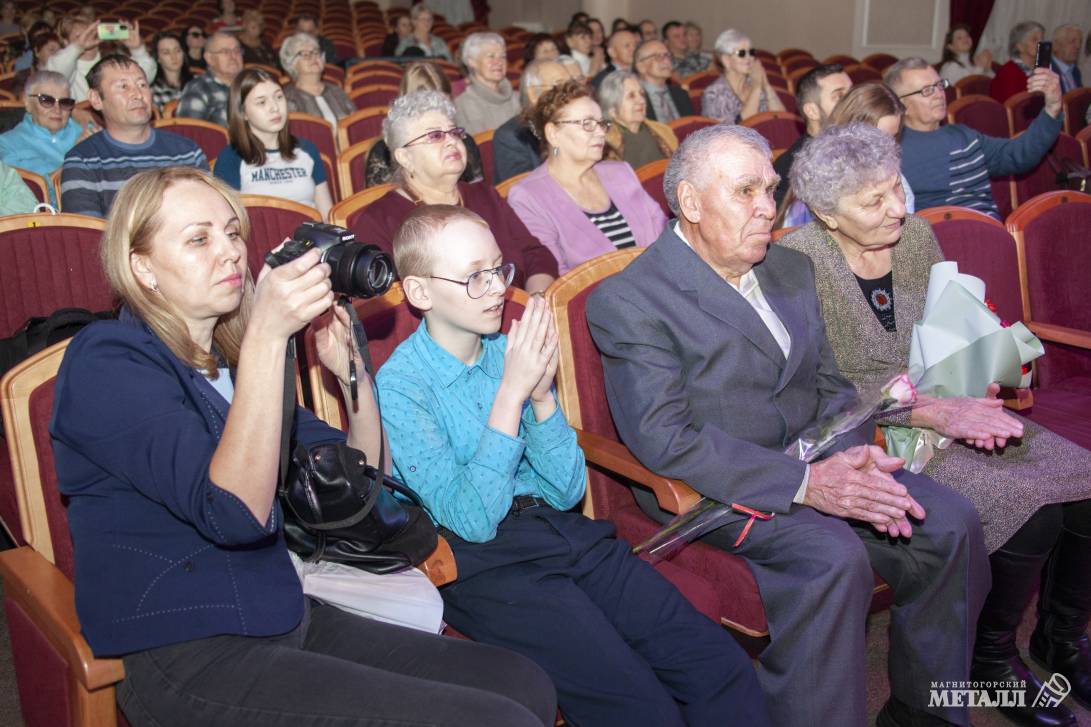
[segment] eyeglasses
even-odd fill
[[[243,54],[241,48],[226,48],[213,51],[206,51],[206,53],[213,55],[224,55],[224,54],[236,56],[242,56]]]
[[[648,60],[655,60],[662,61],[671,59],[671,56],[669,52],[663,51],[665,52],[645,55],[636,62],[642,62]]]
[[[43,108],[52,108],[56,102],[62,110],[72,110],[76,104],[76,99],[68,97],[58,99],[53,96],[46,94],[37,94],[33,96]]]
[[[588,117],[583,119],[573,120],[559,120],[552,123],[561,124],[578,124],[586,133],[593,133],[597,127],[607,132],[613,124],[613,121],[604,119],[596,119]]]
[[[756,51],[753,47],[749,49],[738,49],[732,53],[739,58],[744,58],[749,55],[750,57],[754,57],[756,55]]]
[[[313,59],[318,57],[322,54],[320,50],[313,49],[309,50],[301,51],[296,54],[296,58],[309,59]]]
[[[433,130],[414,138],[402,145],[402,149],[408,147],[422,141],[427,144],[434,144],[442,142],[445,137],[449,136],[453,139],[462,139],[465,135],[465,130],[461,127],[453,127],[446,130]]]
[[[197,37],[201,38],[205,37],[205,33],[200,30],[191,30],[186,34],[190,37]]]
[[[502,285],[501,290],[505,290],[512,283],[516,267],[514,263],[505,263],[498,267],[479,271],[470,274],[465,281],[456,280],[434,275],[428,277],[465,286],[468,296],[472,299],[479,299],[488,293],[491,288],[494,277],[500,281]]]
[[[916,91],[899,96],[900,99],[919,94],[926,98],[932,96],[936,91],[948,89],[951,83],[946,79],[942,79],[934,83],[927,85]]]

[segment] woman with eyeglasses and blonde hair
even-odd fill
[[[535,133],[543,142],[547,160],[510,190],[508,201],[528,229],[550,249],[557,260],[562,273],[589,259],[613,250],[634,246],[648,246],[657,239],[667,221],[664,211],[645,191],[631,166],[623,161],[603,161],[607,132],[613,124],[592,97],[585,84],[578,81],[568,81],[544,93],[530,114]]]
[[[291,200],[317,209],[323,219],[327,218],[332,202],[324,164],[318,150],[309,140],[295,138],[288,129],[288,103],[284,92],[278,81],[264,70],[252,68],[241,71],[232,82],[229,103],[229,133],[230,145],[222,150],[215,165],[215,175],[245,194],[262,194]]]
[[[317,38],[309,33],[297,32],[287,37],[281,45],[279,55],[281,66],[292,80],[284,89],[290,112],[301,112],[322,117],[336,129],[339,120],[357,111],[352,101],[341,87],[324,81],[323,74],[326,60]]]
[[[724,75],[707,87],[702,96],[702,114],[729,124],[738,123],[758,113],[769,111],[785,111],[784,106],[775,90],[769,83],[764,67],[756,57],[750,38],[734,28],[720,34],[714,45],[714,59]]]
[[[442,204],[462,206],[478,214],[489,224],[506,261],[515,263],[516,271],[512,284],[531,293],[542,293],[558,274],[557,263],[550,251],[531,233],[491,185],[484,181],[470,182],[461,181],[467,166],[466,133],[455,123],[456,109],[447,96],[436,90],[418,90],[395,99],[383,124],[383,135],[387,148],[393,150],[394,174],[392,179],[398,186],[365,208],[351,224],[358,239],[377,244],[389,253],[392,249],[394,235],[414,207],[423,204]]]
[[[305,597],[282,534],[284,515],[277,500],[287,341],[333,304],[329,267],[315,250],[251,279],[247,262],[248,216],[237,194],[216,178],[190,167],[147,170],[128,181],[115,199],[102,244],[102,260],[112,288],[121,305],[118,320],[97,322],[83,329],[68,346],[56,380],[55,416],[50,427],[59,486],[69,502],[67,513],[74,548],[76,605],[82,632],[96,657],[122,657],[126,677],[117,687],[117,702],[132,725],[196,724],[253,727],[275,724],[311,725],[551,725],[556,712],[552,684],[530,660],[493,648],[357,616]],[[344,442],[378,462],[382,432],[372,386],[366,375],[355,406],[349,406],[347,436],[299,406],[289,407],[290,447]],[[339,307],[317,331],[318,358],[348,393],[351,349],[347,316]]]

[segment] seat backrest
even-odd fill
[[[337,171],[342,198],[345,199],[366,188],[366,166],[368,154],[381,137],[373,137],[373,138],[354,144],[337,156]]]
[[[331,197],[332,203],[337,203],[342,199],[340,183],[338,174],[331,157],[324,153],[319,153],[326,175],[328,187]]]
[[[1071,90],[1064,95],[1063,99],[1065,132],[1074,137],[1087,126],[1087,114],[1088,108],[1091,104],[1091,87],[1085,86]]]
[[[948,119],[950,123],[966,125],[986,135],[1004,138],[1009,136],[1009,130],[1006,111],[1000,103],[988,96],[980,95],[964,95],[948,106]]]
[[[263,265],[265,254],[280,245],[303,222],[308,220],[321,222],[322,218],[316,209],[286,199],[261,195],[242,195],[241,198],[249,216],[251,229],[247,240],[248,266],[255,281]]]
[[[386,83],[379,84],[366,85],[352,91],[350,97],[356,107],[362,110],[389,106],[399,94],[399,86]]]
[[[1040,93],[1035,93],[1024,91],[1010,97],[1004,101],[1008,122],[1008,130],[1009,136],[1014,136],[1028,128],[1044,107],[1044,96]]]
[[[0,255],[5,262],[0,265],[0,337],[11,337],[31,316],[44,316],[59,308],[78,307],[95,311],[111,309],[113,297],[99,259],[99,245],[106,223],[101,219],[80,215],[53,215],[33,214],[0,217]]]
[[[320,153],[328,156],[331,160],[336,159],[337,155],[334,132],[332,124],[322,117],[300,112],[290,112],[289,117],[289,130],[296,137],[310,141],[317,148]]]
[[[854,85],[868,82],[881,81],[882,77],[881,73],[875,69],[862,63],[845,67],[845,71],[852,80]]]
[[[0,381],[0,400],[8,448],[11,458],[23,536],[26,543],[59,568],[72,581],[74,573],[73,550],[65,513],[66,500],[60,495],[48,426],[52,415],[55,378],[69,341],[65,339],[16,365]]]
[[[560,343],[560,354],[556,379],[558,401],[569,423],[574,427],[617,441],[618,437],[606,397],[604,377],[599,352],[593,341],[586,319],[586,308],[588,297],[602,280],[622,270],[642,252],[644,248],[628,248],[599,256],[572,268],[552,284],[547,293],[554,315]],[[595,517],[610,519],[615,509],[625,504],[631,506],[632,496],[625,488],[611,487],[602,478],[591,477],[584,512],[593,512]]]
[[[897,62],[898,58],[892,55],[884,53],[874,53],[862,59],[862,63],[880,72],[880,73],[890,66]]]
[[[214,160],[229,142],[228,134],[225,128],[213,123],[197,119],[175,117],[160,119],[154,122],[154,126],[190,139],[200,147],[209,161]]]
[[[966,96],[977,95],[989,97],[989,95],[992,78],[989,76],[978,74],[975,74],[964,77],[955,83],[955,88],[958,92],[960,98]]]
[[[635,171],[644,189],[660,206],[667,217],[673,216],[666,199],[663,183],[664,175],[670,159],[660,159],[643,165]]]
[[[818,61],[809,56],[798,55],[790,57],[782,61],[782,66],[786,75],[803,69],[809,70],[818,66]]]
[[[1072,137],[1062,131],[1053,146],[1034,168],[1026,172],[1014,176],[1012,205],[1016,207],[1038,195],[1063,188],[1058,179],[1058,173],[1064,174],[1066,161],[1079,166],[1083,166],[1083,152],[1079,143]]]
[[[684,116],[669,122],[668,125],[674,132],[680,145],[688,135],[704,127],[715,125],[719,123],[716,119],[704,116],[695,115],[693,116]]]
[[[1007,219],[1006,226],[1016,241],[1023,292],[1024,319],[1091,331],[1091,307],[1087,303],[1088,270],[1091,270],[1091,247],[1087,243],[1087,232],[1091,227],[1091,195],[1069,191],[1056,191],[1040,195],[1018,207]]]
[[[699,72],[686,77],[683,81],[683,85],[687,87],[690,91],[703,89],[715,82],[720,76],[719,72],[712,70]]]
[[[527,171],[513,176],[495,185],[495,189],[501,198],[506,199],[512,187],[514,186],[524,179],[531,172]]]
[[[368,338],[368,348],[375,371],[379,370],[397,347],[417,329],[422,318],[420,312],[410,306],[406,300],[399,281],[395,282],[384,296],[365,300],[356,298],[353,303]],[[346,429],[347,419],[337,380],[319,361],[315,339],[317,328],[328,324],[328,312],[305,329],[303,338],[308,382],[316,415],[335,428]],[[501,332],[507,332],[512,321],[520,318],[529,298],[526,292],[510,286],[506,292],[506,298],[501,327]]]
[[[987,298],[995,305],[997,315],[1011,323],[1023,319],[1022,303],[1015,241],[1002,223],[983,213],[968,208],[952,206],[941,206],[923,210],[917,213],[930,223],[946,259],[958,262],[960,272],[978,277],[985,282]]]
[[[805,125],[801,117],[787,112],[771,111],[753,115],[743,121],[742,125],[756,130],[769,141],[772,148],[786,148],[791,146],[805,133]]]
[[[478,148],[485,182],[491,186],[493,184],[494,172],[494,162],[493,137],[496,129],[489,129],[476,134],[472,137]]]
[[[382,132],[382,123],[388,109],[384,107],[360,110],[338,120],[338,147],[342,150],[348,149],[351,145],[373,137],[380,136]]]
[[[1081,146],[1084,166],[1091,167],[1091,126],[1086,126],[1078,132],[1075,138]]]
[[[352,229],[354,229],[358,217],[368,205],[377,200],[398,186],[396,183],[387,183],[370,187],[345,198],[331,208],[329,219],[331,223]]]
[[[39,203],[45,202],[49,202],[48,184],[44,177],[31,171],[22,168],[14,167],[15,170],[19,175],[27,186],[34,194]]]

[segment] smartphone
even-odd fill
[[[1040,68],[1050,68],[1052,59],[1052,42],[1046,41],[1041,41],[1037,43],[1035,59],[1035,67]]]
[[[129,25],[122,23],[99,23],[97,27],[99,39],[104,41],[111,40],[127,40],[129,37]]]

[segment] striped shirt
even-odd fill
[[[599,213],[584,212],[592,223],[602,232],[617,249],[635,246],[635,238],[627,221],[611,200],[609,208],[605,212]]]
[[[199,147],[189,139],[161,130],[151,129],[149,138],[141,144],[126,144],[113,139],[105,130],[92,135],[71,149],[66,155],[62,169],[61,186],[62,207],[64,211],[101,217],[107,216],[114,197],[127,180],[142,171],[153,168],[176,166],[192,166],[208,171],[209,167],[206,157]]]

